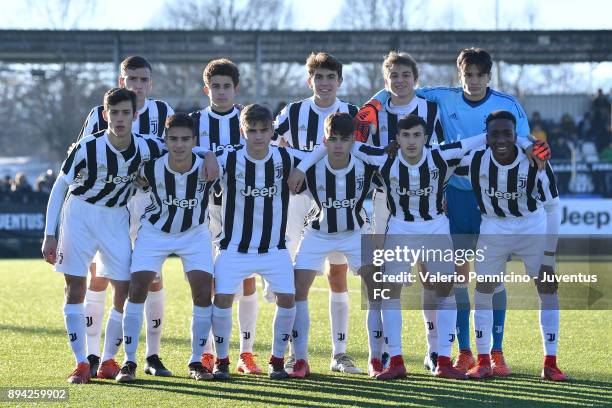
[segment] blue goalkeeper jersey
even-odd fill
[[[478,102],[472,102],[464,97],[462,88],[456,87],[426,87],[415,89],[416,95],[438,104],[439,114],[444,130],[446,143],[450,143],[455,141],[485,133],[486,129],[485,119],[492,112],[498,110],[507,110],[515,115],[517,122],[516,130],[518,137],[528,137],[530,131],[527,116],[524,110],[516,99],[510,95],[487,88],[486,96]],[[470,182],[454,175],[449,181],[452,186],[465,190],[472,190]],[[388,92],[384,90],[374,96],[380,100],[388,98]]]

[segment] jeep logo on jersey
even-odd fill
[[[522,193],[518,192],[508,192],[496,191],[495,188],[488,188],[484,190],[486,191],[485,192],[489,197],[508,200],[515,200],[519,199],[522,195]]]
[[[162,201],[163,204],[170,206],[174,206],[185,209],[191,209],[195,208],[198,204],[199,200],[195,198],[193,199],[179,199],[170,195],[169,195],[167,199],[163,200]]]
[[[270,187],[255,188],[250,186],[246,186],[246,188],[241,190],[241,192],[244,196],[261,197],[270,197],[274,196],[277,192],[278,187],[274,185]]]
[[[315,143],[312,141],[307,141],[307,143],[300,146],[299,149],[302,150],[311,151],[315,149],[319,144]]]
[[[329,209],[334,208],[334,209],[347,208],[353,208],[357,202],[357,198],[338,200],[332,200],[332,198],[328,198],[327,201],[322,202],[321,205],[325,208]]]
[[[422,189],[413,190],[409,190],[404,187],[397,187],[396,192],[401,196],[426,196],[432,193],[433,192],[433,188],[434,187],[430,186]]]
[[[224,145],[215,143],[212,143],[211,146],[211,151],[215,152],[224,151],[235,151],[236,149],[235,145],[231,144]]]
[[[123,176],[118,176],[108,175],[104,178],[101,180],[105,183],[111,183],[116,185],[124,183],[128,183],[134,181],[137,177],[137,173],[132,173],[134,174]]]

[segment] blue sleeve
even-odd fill
[[[530,129],[526,112],[524,110],[520,104],[517,101],[514,105],[515,114],[517,119],[517,123],[516,128],[518,137],[528,137],[530,134]]]
[[[375,99],[377,100],[383,105],[387,102],[390,97],[390,93],[385,89],[383,89],[379,91],[370,99]]]
[[[446,96],[448,95],[449,88],[443,87],[422,87],[424,88],[418,87],[420,88],[415,89],[415,92],[418,97],[424,98],[430,101],[438,103]]]

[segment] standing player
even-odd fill
[[[492,60],[489,54],[484,50],[477,48],[463,49],[457,59],[457,66],[462,87],[452,88],[446,87],[420,88],[416,90],[416,95],[439,104],[440,116],[448,141],[452,142],[484,133],[484,121],[488,114],[495,110],[504,109],[513,113],[517,119],[517,135],[522,138],[529,136],[529,127],[526,114],[516,99],[511,96],[488,87],[491,77]],[[453,235],[455,248],[474,249],[475,239],[465,237],[478,237],[481,217],[469,183],[457,177],[451,177],[446,193],[450,230]],[[456,284],[455,289],[457,304],[457,334],[460,352],[454,366],[464,372],[474,366],[475,361],[470,348],[469,327],[469,316],[470,306],[467,284]],[[506,304],[506,292],[503,284],[497,287],[494,297],[494,320],[493,343],[491,354],[494,372],[498,375],[508,375],[512,372],[503,357],[502,346]],[[376,113],[389,97],[389,92],[383,89],[362,110],[358,116],[361,123],[358,127],[362,130],[368,129],[370,124],[376,122]],[[457,273],[466,276],[469,270],[469,263],[456,267]]]
[[[442,127],[437,103],[423,98],[415,94],[415,87],[418,81],[419,73],[417,65],[413,58],[407,53],[391,51],[385,58],[382,65],[382,70],[385,86],[391,96],[376,113],[377,117],[374,126],[362,127],[357,133],[357,140],[378,147],[385,147],[392,141],[396,140],[399,131],[398,124],[400,119],[407,115],[412,114],[422,118],[425,123],[426,145],[438,144],[444,142],[444,132]],[[433,372],[435,368],[437,359],[437,334],[435,318],[437,312],[430,305],[436,303],[436,293],[425,284],[422,291],[423,311],[423,317],[428,348],[424,361],[425,368]],[[384,183],[374,192],[373,201],[373,215],[374,233],[380,235],[385,234],[390,214],[387,204],[387,196],[384,190]]]
[[[154,140],[148,140],[132,133],[132,122],[136,116],[136,95],[130,90],[115,88],[105,93],[103,116],[108,123],[108,129],[82,138],[70,152],[52,189],[47,210],[45,234],[42,251],[46,261],[55,265],[56,271],[64,273],[66,281],[64,315],[68,335],[77,366],[67,381],[74,383],[88,383],[91,377],[90,366],[86,353],[86,324],[84,303],[86,290],[88,267],[97,251],[105,267],[100,272],[101,277],[109,280],[113,288],[113,302],[106,333],[103,361],[97,375],[102,378],[112,378],[120,370],[114,358],[123,338],[121,323],[124,302],[128,292],[131,249],[129,233],[129,216],[126,205],[133,192],[133,182],[142,163],[161,154],[161,146]],[[55,237],[57,222],[63,205],[63,215],[59,232],[59,244]],[[71,192],[64,204],[63,201],[67,191]]]
[[[225,150],[232,150],[243,143],[240,133],[240,126],[239,121],[240,111],[234,104],[234,100],[239,90],[239,80],[240,76],[238,68],[234,63],[226,59],[217,59],[208,63],[203,72],[204,86],[203,91],[209,97],[210,105],[205,109],[191,113],[198,138],[196,143],[205,149],[215,152]],[[257,374],[262,372],[254,360],[253,348],[259,305],[256,290],[256,280],[253,276],[244,280],[242,294],[238,302],[238,322],[241,335],[240,340],[240,357],[237,366],[238,372]],[[222,205],[220,196],[212,194],[209,209],[209,226],[213,240],[217,240],[221,233]],[[212,352],[212,342],[207,342],[202,357],[202,364],[212,372],[214,363],[214,356]]]
[[[191,288],[193,304],[191,327],[192,353],[188,365],[190,379],[209,380],[213,378],[212,372],[203,366],[200,360],[203,348],[209,337],[212,313],[211,298],[213,262],[210,234],[206,224],[208,198],[210,185],[200,175],[205,162],[191,151],[197,145],[193,121],[187,114],[178,114],[168,117],[164,139],[169,153],[145,164],[140,173],[150,190],[151,202],[147,209],[135,243],[131,266],[131,281],[123,321],[124,345],[127,358],[116,378],[118,382],[131,382],[135,380],[136,354],[144,310],[144,304],[151,282],[161,273],[162,265],[166,258],[173,253],[180,257]],[[217,161],[211,152],[207,160]]]
[[[213,375],[218,379],[229,379],[229,342],[232,324],[232,305],[234,294],[245,278],[256,272],[266,279],[275,295],[277,306],[273,326],[273,343],[268,372],[271,379],[287,378],[287,373],[284,368],[284,355],[295,317],[294,295],[295,291],[291,258],[286,248],[285,237],[290,193],[287,183],[290,171],[298,161],[295,155],[304,156],[300,151],[268,146],[273,136],[272,116],[268,108],[255,104],[242,109],[240,119],[241,127],[246,146],[233,151],[225,150],[219,161],[222,167],[223,211],[223,234],[219,243],[220,251],[215,263],[215,292],[212,322],[216,345],[217,357]]]
[[[162,140],[166,118],[173,114],[173,110],[167,102],[149,99],[153,84],[151,64],[144,58],[139,56],[130,56],[121,62],[118,83],[119,87],[131,90],[136,94],[137,102],[136,118],[132,124],[132,131],[137,134],[155,136]],[[94,378],[99,364],[99,353],[102,323],[108,280],[96,276],[96,265],[100,272],[105,267],[96,256],[95,263],[90,266],[91,278],[87,292],[85,305],[87,325],[87,338],[88,358]],[[145,373],[160,376],[170,376],[171,372],[165,368],[159,357],[160,344],[163,324],[164,304],[165,295],[162,281],[156,281],[151,285],[150,292],[145,305],[147,320],[146,340],[147,345]],[[138,191],[135,197],[129,201],[128,208],[130,215],[130,232],[133,242],[140,223],[140,219],[148,202],[146,195]],[[107,129],[108,124],[103,114],[103,106],[97,106],[92,109],[81,130],[79,138]]]
[[[310,54],[306,62],[307,84],[314,94],[310,98],[291,103],[282,110],[274,122],[276,143],[285,143],[295,149],[310,151],[323,142],[324,135],[324,120],[330,114],[336,112],[344,112],[354,116],[357,112],[357,107],[340,100],[336,96],[338,88],[342,85],[342,63],[333,56],[324,52]],[[339,371],[351,373],[360,373],[346,352],[348,329],[349,304],[347,282],[347,260],[342,254],[334,253],[327,257],[330,265],[327,277],[330,288],[329,299],[329,311],[331,324],[332,356],[330,367],[333,371]],[[290,255],[294,258],[301,239],[307,216],[313,205],[311,198],[306,195],[291,195],[287,228],[288,241],[287,245]],[[287,362],[287,368],[290,370],[294,360],[292,355]]]
[[[559,303],[557,291],[558,284],[554,277],[554,261],[560,223],[559,201],[554,174],[548,163],[546,169],[538,171],[516,145],[516,119],[510,111],[496,111],[487,116],[486,122],[488,148],[474,151],[462,160],[457,173],[465,176],[471,182],[475,197],[483,217],[480,236],[477,244],[478,250],[483,251],[483,260],[475,263],[477,275],[498,278],[505,273],[508,256],[514,254],[523,259],[526,271],[534,280],[540,300],[540,323],[545,355],[542,378],[554,381],[566,381],[570,379],[557,367],[556,360],[559,331]],[[474,321],[478,360],[477,365],[468,371],[468,377],[478,379],[494,375],[489,354],[493,321],[493,294],[500,281],[491,281],[477,281],[474,296]]]

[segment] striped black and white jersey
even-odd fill
[[[146,99],[144,105],[138,112],[138,117],[133,123],[132,128],[132,132],[136,134],[147,135],[153,135],[163,139],[166,118],[175,113],[169,104],[163,101],[150,99]],[[97,133],[108,128],[108,123],[103,117],[102,112],[104,108],[101,104],[91,110],[79,134],[78,140],[87,135]]]
[[[223,115],[213,111],[209,106],[208,108],[193,112],[189,115],[194,119],[195,130],[198,137],[198,145],[211,151],[216,151],[228,149],[232,149],[238,145],[245,144],[240,134],[240,124],[239,122],[240,110],[235,107],[228,113]]]
[[[365,199],[372,190],[372,178],[377,170],[377,166],[369,165],[352,155],[348,165],[345,169],[332,169],[326,156],[315,165],[306,171],[306,178],[307,192],[315,202],[317,210],[309,223],[310,227],[323,232],[332,233],[359,230],[364,224],[368,218],[363,205]]]
[[[410,114],[414,114],[424,119],[427,125],[426,130],[427,144],[441,144],[444,140],[444,133],[437,104],[420,97],[416,96],[406,105],[398,106],[392,105],[390,99],[384,104],[383,108],[378,113],[378,126],[374,133],[369,135],[368,140],[359,140],[377,147],[386,147],[390,141],[397,139],[398,130],[397,127],[398,121],[404,116]]]
[[[472,151],[469,155],[463,158],[456,170],[456,174],[465,177],[471,182],[479,208],[483,216],[507,218],[516,218],[526,216],[537,211],[539,207],[555,204],[559,200],[555,177],[549,162],[546,165],[546,169],[540,171],[532,166],[520,146],[516,145],[518,152],[515,160],[509,165],[501,165],[495,159],[490,148]]]
[[[373,147],[356,142],[353,152],[357,157],[371,164],[376,165],[386,188],[387,204],[391,215],[401,221],[412,222],[428,221],[444,215],[442,203],[446,186],[450,178],[459,164],[461,159],[473,149],[486,144],[486,135],[480,135],[450,144],[444,144],[431,147],[424,147],[422,158],[419,162],[413,165],[407,162],[399,151],[395,158],[390,158],[382,149]]]
[[[316,105],[314,101],[314,96],[306,99],[288,104],[279,114],[274,122],[275,134],[274,141],[279,142],[281,137],[293,148],[308,151],[313,150],[315,146],[322,143],[324,136],[324,121],[329,114],[336,112],[348,113],[353,117],[358,113],[358,107],[338,99],[329,108],[321,108]]]
[[[107,131],[102,131],[95,134],[88,135],[81,139],[70,152],[68,157],[61,167],[61,173],[68,184],[70,194],[92,204],[113,207],[125,206],[135,191],[134,181],[138,174],[140,167],[146,162],[161,156],[163,152],[163,144],[154,136],[132,134],[132,142],[126,151],[118,151],[110,144]]]
[[[222,172],[221,183],[223,202],[223,228],[219,248],[244,253],[265,253],[273,249],[285,249],[287,216],[290,191],[286,182],[292,169],[308,153],[297,150],[270,146],[267,156],[261,160],[252,159],[245,148],[238,147],[232,151],[226,150],[218,159]]]
[[[169,154],[165,154],[158,159],[145,163],[140,172],[149,184],[150,203],[145,210],[144,218],[157,229],[167,233],[173,233],[184,232],[205,222],[207,215],[208,200],[210,184],[201,177],[201,170],[205,160],[192,153],[193,164],[190,170],[184,173],[174,172],[168,164]]]

